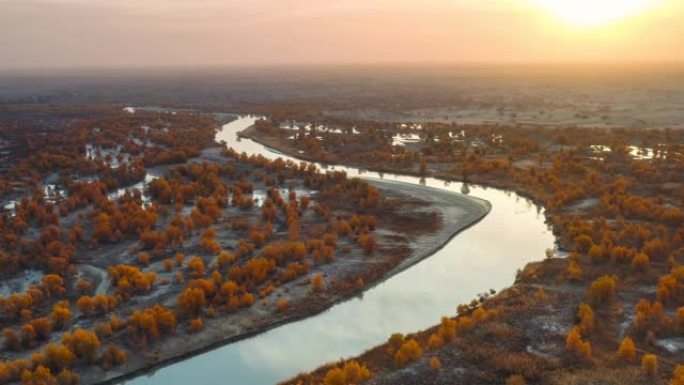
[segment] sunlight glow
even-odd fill
[[[604,26],[621,20],[639,15],[649,9],[654,7],[657,0],[536,0],[539,5],[557,17],[570,24],[581,27],[593,27]]]

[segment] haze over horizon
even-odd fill
[[[684,61],[684,4],[673,0],[579,0],[571,4],[558,0],[429,0],[420,2],[404,0],[349,0],[345,1],[277,0],[248,1],[244,0],[151,0],[143,2],[127,0],[0,0],[1,46],[0,70],[30,69],[119,68],[150,66],[210,66],[243,65],[419,63],[651,63]]]

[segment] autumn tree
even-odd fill
[[[110,343],[104,351],[100,359],[100,365],[104,368],[102,369],[108,370],[113,367],[121,365],[127,361],[128,357],[127,353],[114,343]]]
[[[404,342],[394,355],[394,359],[395,363],[399,366],[404,366],[408,362],[416,360],[421,356],[423,352],[421,347],[415,339],[411,339]]]
[[[205,265],[202,259],[198,257],[192,257],[188,263],[188,267],[190,270],[190,276],[193,278],[201,278],[206,276],[206,270]]]
[[[578,316],[580,320],[580,325],[581,332],[586,334],[593,330],[595,324],[595,320],[594,313],[592,309],[589,305],[582,303],[578,309]]]
[[[75,358],[74,354],[68,347],[63,344],[50,343],[46,345],[43,351],[42,358],[43,356],[42,363],[54,372],[58,371],[65,368],[70,368],[74,362]]]
[[[569,333],[566,338],[566,349],[575,356],[585,361],[591,361],[592,354],[591,349],[591,344],[587,341],[583,340],[580,327],[578,326],[574,326]]]
[[[165,334],[169,334],[175,332],[177,323],[175,315],[171,311],[160,305],[156,305],[141,311],[139,310],[134,311],[128,321],[129,332],[134,341],[145,344],[151,339],[156,339]]]
[[[324,377],[323,382],[324,385],[352,385],[359,384],[366,381],[371,378],[371,372],[366,366],[361,364],[354,360],[346,362],[342,367],[335,367],[327,371]]]
[[[437,370],[441,369],[442,365],[441,361],[438,356],[432,356],[430,360],[429,361],[429,365],[431,369],[436,370]]]
[[[204,306],[206,302],[206,298],[204,290],[198,288],[192,287],[188,287],[182,292],[178,298],[176,306],[180,314],[188,317],[192,316],[196,316],[201,310]]]
[[[656,376],[658,371],[658,357],[654,354],[644,354],[642,357],[641,364],[642,370],[645,375],[652,378]]]
[[[319,273],[314,275],[311,281],[311,288],[312,292],[317,293],[319,293],[323,291],[325,286],[325,281],[322,274]]]
[[[506,381],[506,385],[526,385],[526,383],[525,379],[522,375],[516,374],[517,375],[512,375],[508,377]]]
[[[626,336],[621,343],[617,352],[617,357],[626,362],[632,363],[636,360],[637,354],[636,346],[632,339]]]
[[[648,270],[649,268],[649,256],[642,252],[635,255],[631,263],[632,269],[638,272],[644,272]]]
[[[582,276],[582,271],[579,265],[576,261],[570,261],[568,265],[567,272],[571,280],[577,281],[581,280]]]
[[[616,293],[617,277],[605,275],[595,280],[591,285],[589,289],[588,294],[589,299],[592,304],[602,304],[610,302],[614,300]]]
[[[100,342],[96,334],[81,328],[77,328],[72,332],[67,332],[62,335],[62,343],[66,346],[79,358],[91,363],[95,362],[97,356],[97,352],[100,346]]]
[[[674,378],[670,381],[669,385],[684,385],[684,365],[677,365],[674,370],[673,377]]]

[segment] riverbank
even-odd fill
[[[282,325],[313,316],[370,288],[426,258],[442,247],[457,234],[486,216],[491,207],[486,201],[429,187],[379,180],[370,182],[380,189],[384,197],[411,203],[403,206],[397,215],[407,218],[434,213],[439,217],[442,223],[438,230],[427,234],[419,233],[414,235],[385,233],[380,235],[387,239],[399,236],[410,236],[412,247],[402,260],[373,282],[367,282],[364,288],[342,294],[311,297],[291,298],[292,311],[269,313],[255,306],[231,315],[214,318],[206,318],[203,331],[193,334],[191,338],[182,331],[154,345],[154,349],[147,353],[145,358],[132,357],[126,365],[104,372],[98,369],[82,373],[82,383],[87,384],[104,384],[115,383],[145,374],[195,355],[214,349],[220,346],[251,337]],[[209,148],[203,154],[202,159],[216,160],[217,148]],[[306,306],[297,306],[297,301],[307,301]],[[345,263],[345,258],[338,258],[340,263]]]

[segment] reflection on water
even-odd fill
[[[291,377],[302,371],[311,370],[327,362],[356,355],[366,349],[383,342],[394,332],[413,332],[438,323],[441,316],[454,315],[458,304],[469,302],[479,294],[492,288],[497,290],[512,285],[517,270],[530,261],[543,259],[546,248],[554,246],[554,237],[544,222],[543,212],[528,200],[506,191],[429,178],[421,178],[360,170],[336,165],[335,170],[346,171],[348,175],[366,178],[381,178],[434,187],[455,192],[468,191],[470,195],[491,201],[493,207],[491,213],[478,224],[455,237],[442,249],[429,258],[365,292],[362,297],[357,297],[335,306],[322,314],[276,328],[249,339],[230,344],[161,369],[152,374],[131,380],[126,384],[152,384],[167,385],[196,383],[200,375],[202,385],[251,384],[273,384]],[[223,140],[237,151],[261,155],[272,159],[283,156],[249,139],[236,140],[235,133],[252,125],[256,117],[245,116],[225,125],[216,137],[217,141]]]

